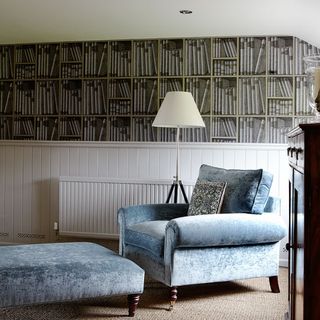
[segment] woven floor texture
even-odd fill
[[[287,308],[287,268],[280,268],[279,282],[281,293],[276,295],[270,291],[268,278],[261,278],[230,282],[218,283],[207,285],[187,286],[178,288],[178,300],[173,310],[168,312],[168,289],[157,283],[146,281],[145,291],[142,296],[134,320],[164,320],[168,319],[197,320],[282,320]],[[49,304],[14,308],[0,309],[0,320],[64,320],[68,319],[87,320],[118,319],[127,318],[127,303],[126,296],[89,300],[73,303]]]

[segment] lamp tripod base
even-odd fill
[[[185,203],[189,203],[187,198],[185,190],[183,184],[181,180],[174,180],[170,188],[168,196],[166,200],[166,203],[169,203],[173,193],[174,195],[174,202],[172,203],[177,203],[178,197],[178,190],[180,187]]]

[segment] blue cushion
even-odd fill
[[[168,225],[168,220],[157,220],[153,221],[148,221],[132,225],[127,228],[125,238],[125,242],[127,245],[131,245],[139,247],[144,249],[148,251],[153,254],[157,258],[163,258],[164,254],[164,242],[165,230],[167,223]]]
[[[273,175],[261,169],[251,170],[227,169],[219,168],[207,165],[201,165],[198,179],[210,181],[224,181],[228,183],[225,192],[224,199],[221,210],[222,213],[250,213],[259,214],[263,212],[268,199],[270,189],[272,184]]]

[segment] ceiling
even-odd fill
[[[320,47],[320,29],[319,24],[320,0],[192,0],[0,0],[0,43],[19,43],[90,40],[135,39],[151,38],[246,35],[290,35],[298,37]],[[183,15],[178,12],[182,9],[188,9],[194,12],[190,15]]]

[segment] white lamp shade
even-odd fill
[[[173,91],[175,92],[168,92],[165,97],[162,103],[154,121],[152,126],[159,127],[187,128],[190,127],[205,127],[205,125],[195,102],[191,93],[189,92]]]

